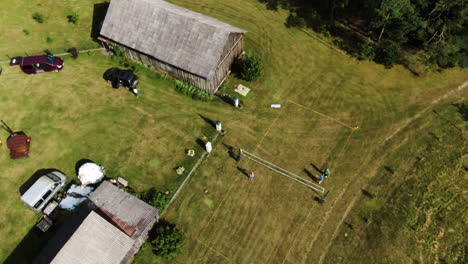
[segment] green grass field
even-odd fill
[[[67,56],[64,70],[59,73],[51,73],[35,75],[27,75],[21,72],[19,67],[5,67],[1,79],[1,119],[5,120],[12,129],[24,131],[33,138],[30,158],[10,161],[5,143],[1,149],[0,167],[3,171],[0,198],[6,204],[0,210],[2,243],[0,259],[4,259],[34,224],[36,216],[19,201],[19,187],[36,171],[43,168],[56,168],[65,172],[69,179],[76,178],[75,165],[80,159],[87,158],[107,167],[109,177],[123,177],[129,180],[132,187],[140,191],[153,187],[172,190],[180,177],[174,172],[174,168],[182,164],[188,158],[185,154],[186,149],[194,148],[198,151],[196,139],[212,129],[198,114],[202,114],[209,117],[213,114],[209,108],[225,104],[220,102],[211,105],[194,101],[175,92],[173,81],[146,70],[136,70],[142,83],[140,88],[141,96],[137,98],[124,89],[114,90],[102,77],[103,72],[110,67],[118,65],[99,52],[81,54],[76,61]],[[7,132],[3,131],[2,141],[8,136]]]
[[[403,131],[396,148],[385,157],[384,164],[365,188],[376,197],[372,199],[363,195],[358,201],[354,209],[354,213],[349,215],[341,227],[326,259],[328,263],[466,263],[465,253],[467,216],[466,203],[468,197],[464,191],[467,187],[466,171],[467,167],[466,143],[467,113],[464,108],[465,119],[460,113],[460,105],[444,105],[437,107],[414,122]]]
[[[34,224],[36,216],[19,201],[18,187],[38,169],[57,167],[73,178],[75,163],[82,158],[89,158],[109,168],[109,175],[126,177],[136,189],[143,190],[153,186],[163,188],[178,181],[173,169],[185,158],[184,150],[194,146],[196,140],[210,128],[198,114],[222,121],[227,133],[221,143],[244,149],[304,177],[308,177],[304,169],[317,177],[318,172],[313,166],[331,168],[332,174],[322,185],[330,191],[325,204],[321,205],[312,200],[316,195],[313,191],[274,172],[245,159],[238,163],[229,157],[227,148],[219,143],[162,216],[178,225],[187,235],[184,252],[174,262],[185,263],[335,263],[341,255],[338,249],[347,247],[342,253],[352,251],[352,246],[340,242],[345,222],[361,212],[362,188],[372,189],[384,166],[403,166],[407,160],[396,154],[409,138],[407,130],[416,138],[421,128],[413,124],[438,105],[466,98],[466,90],[456,88],[466,80],[467,72],[459,69],[430,73],[423,77],[416,77],[400,66],[388,69],[370,62],[360,62],[326,47],[301,31],[284,27],[286,12],[267,11],[264,5],[254,0],[234,0],[222,3],[212,0],[191,1],[179,0],[172,2],[232,24],[246,30],[246,52],[260,54],[265,63],[265,74],[257,82],[245,84],[253,89],[244,102],[244,109],[235,109],[219,100],[208,103],[197,102],[175,92],[172,81],[157,74],[139,68],[137,73],[141,79],[141,95],[139,99],[122,89],[114,90],[102,78],[102,72],[117,64],[100,53],[83,54],[77,61],[67,58],[63,72],[31,76],[23,75],[18,68],[4,66],[4,71],[0,78],[0,112],[13,129],[21,129],[33,138],[32,153],[29,159],[10,161],[4,146],[0,166],[2,177],[0,200],[5,203],[0,210],[1,261],[6,258]],[[89,36],[93,1],[83,1],[78,5],[64,1],[65,7],[55,8],[64,16],[59,32],[64,38],[53,43],[56,50],[62,51],[72,42],[94,45]],[[15,16],[6,15],[8,23],[0,25],[0,32],[19,31],[36,22],[29,18],[37,7],[23,3],[1,10],[6,14],[16,11]],[[70,7],[83,9],[81,29],[77,31],[65,20]],[[47,30],[47,24],[40,24],[32,37],[38,42],[30,52],[51,48],[49,44],[38,41],[48,36],[40,28]],[[136,257],[135,263],[157,263],[162,262],[153,256],[149,247],[145,246]],[[1,42],[0,55],[25,52],[20,44]],[[255,171],[257,177],[251,182],[236,167]],[[416,150],[426,142],[414,141],[413,145]],[[271,109],[270,104],[282,104],[282,109]],[[51,3],[41,1],[41,7],[46,9]],[[383,251],[377,250],[373,253],[377,259]],[[389,184],[388,193],[392,193],[395,185]],[[237,83],[237,79],[229,79],[231,85]]]
[[[43,53],[43,50],[47,49],[54,53],[59,53],[66,52],[69,48],[74,47],[81,49],[97,48],[99,45],[91,39],[91,31],[95,9],[95,4],[105,2],[100,0],[82,0],[78,1],[68,0],[61,1],[47,0],[22,0],[13,2],[6,0],[0,0],[0,15],[1,19],[0,32],[1,39],[0,44],[0,61],[6,60],[10,57],[17,56],[34,55]],[[76,25],[68,22],[67,16],[74,12],[80,13],[80,22]],[[39,13],[43,15],[45,20],[42,24],[35,21],[31,16],[35,13]]]

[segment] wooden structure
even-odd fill
[[[33,263],[43,264],[47,263],[64,264],[74,263],[87,264],[124,264],[129,263],[134,255],[148,237],[149,232],[158,220],[158,210],[126,192],[121,190],[109,182],[105,181],[90,195],[88,200],[76,211],[56,233]]]
[[[43,232],[47,232],[53,224],[53,222],[50,218],[45,215],[44,215],[36,225],[37,228]]]
[[[215,19],[161,0],[112,0],[103,23],[99,39],[104,47],[114,51],[119,50],[129,58],[191,84],[213,94],[219,87],[230,72],[231,66],[242,53],[244,48],[243,35],[245,31]]]
[[[29,152],[30,148],[31,138],[27,136],[24,132],[20,131],[18,132],[14,132],[2,119],[2,127],[10,134],[8,138],[7,139],[7,147],[9,148],[10,152],[10,157],[11,159],[15,159],[29,156]]]

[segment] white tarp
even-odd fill
[[[61,208],[69,210],[73,210],[73,209],[84,201],[86,200],[89,195],[94,189],[95,188],[82,186],[73,185],[67,190],[66,197],[60,202],[59,207]]]
[[[94,163],[85,163],[79,168],[78,173],[78,177],[83,185],[94,184],[99,182],[103,180],[104,174],[104,168]]]

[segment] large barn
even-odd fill
[[[100,39],[104,47],[111,49],[119,48],[129,58],[160,71],[165,72],[176,78],[192,84],[210,93],[215,93],[230,71],[232,65],[243,52],[243,35],[245,31],[215,19],[161,0],[112,0],[110,4],[100,32]]]

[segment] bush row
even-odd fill
[[[73,12],[73,13],[67,16],[68,22],[75,24],[78,24],[80,20],[80,14],[77,12]],[[40,13],[36,12],[32,14],[32,18],[37,22],[41,24],[45,22],[46,19],[44,15]]]
[[[196,87],[192,85],[179,80],[175,80],[176,86],[176,91],[182,94],[187,95],[191,97],[196,100],[207,101],[211,101],[214,97],[213,95]]]

